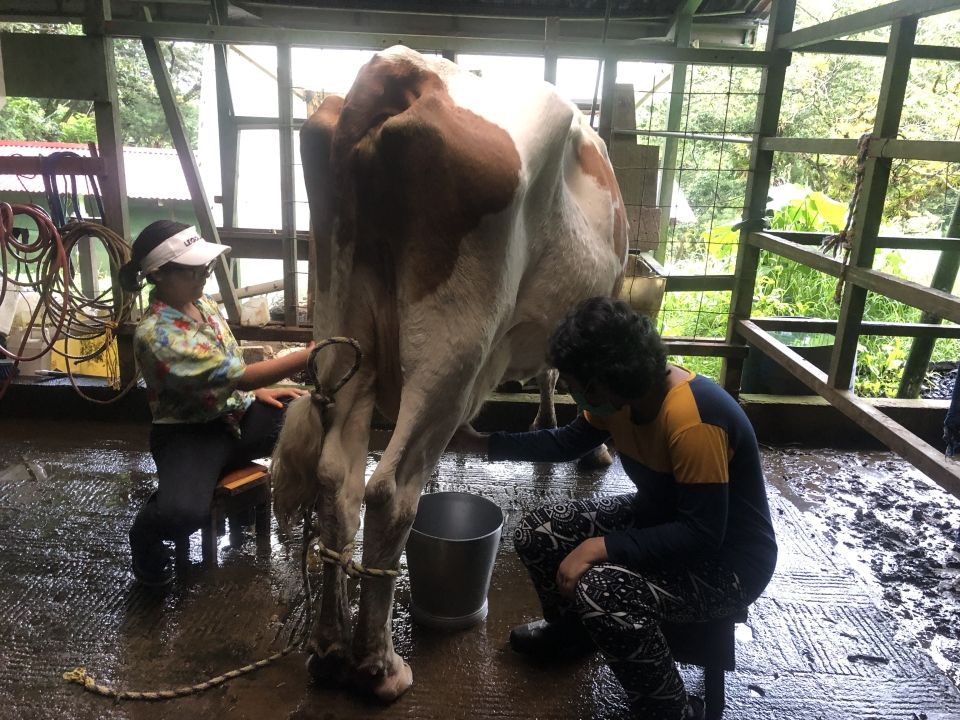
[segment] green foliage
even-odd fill
[[[60,137],[63,142],[78,143],[96,142],[97,138],[96,127],[94,118],[90,115],[86,114],[75,114],[62,122],[60,126]]]
[[[759,317],[803,317],[838,319],[839,305],[834,298],[838,286],[835,278],[772,253],[763,253],[756,281],[752,315]],[[725,333],[729,299],[727,293],[667,293],[661,313],[661,332],[666,336],[722,337]],[[909,354],[911,339],[902,337],[863,336],[858,349],[855,389],[861,396],[892,396],[896,394],[904,364]],[[769,219],[773,229],[804,231],[835,232],[845,226],[847,207],[819,192],[809,191],[783,204]],[[863,315],[866,320],[902,323],[917,322],[921,311],[875,293],[869,293]],[[704,239],[716,259],[728,257],[735,249],[740,234],[734,222],[715,227]],[[903,254],[896,250],[878,251],[874,266],[881,271],[902,277],[908,268]],[[676,358],[691,369],[715,377],[720,368],[719,358]],[[937,343],[934,359],[956,359],[960,345],[957,341],[942,340]]]
[[[172,147],[172,142],[142,45],[138,40],[117,39],[114,44],[121,138],[125,145],[153,147]],[[9,98],[5,107],[0,110],[0,138],[7,139],[82,143],[96,140],[93,104],[88,101],[22,98]],[[187,43],[159,43],[168,68],[176,100],[188,136],[196,147],[202,67],[202,45]],[[53,34],[81,34],[77,25],[50,25],[19,23],[0,23],[0,30],[12,32],[29,32]]]
[[[35,99],[28,98],[10,97],[0,112],[0,137],[13,140],[23,140],[46,139],[58,135],[58,128],[56,120],[48,114],[43,106]]]

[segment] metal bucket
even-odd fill
[[[413,620],[419,624],[436,629],[455,630],[471,627],[485,619],[488,609],[487,595],[503,526],[503,513],[496,504],[480,496],[461,492],[440,492],[422,496],[406,547],[411,590],[411,612]]]

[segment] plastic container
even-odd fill
[[[816,395],[817,393],[809,388],[761,350],[751,345],[743,366],[740,389],[742,393],[753,394],[792,395]],[[771,331],[770,335],[824,372],[828,372],[831,357],[835,343],[835,338],[832,334],[782,331]]]
[[[422,496],[406,548],[411,590],[411,614],[415,623],[436,629],[455,630],[468,628],[484,620],[488,611],[487,596],[503,525],[503,513],[496,504],[480,496],[461,492],[440,492]]]

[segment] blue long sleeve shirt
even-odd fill
[[[633,423],[629,406],[606,418],[584,413],[562,428],[521,433],[492,433],[489,438],[489,459],[558,462],[575,460],[612,438],[624,469],[637,488],[634,504],[638,523],[633,527],[609,533],[604,537],[609,561],[632,568],[678,566],[703,557],[726,562],[736,572],[747,595],[758,596],[771,577],[776,563],[777,549],[754,430],[739,404],[710,379],[691,373],[688,379],[669,389],[656,419],[646,424]]]

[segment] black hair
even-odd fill
[[[138,276],[142,269],[142,261],[149,253],[169,238],[190,226],[186,224],[168,220],[158,220],[145,227],[136,238],[132,246],[132,259],[120,268],[118,273],[121,287],[128,292],[138,292],[141,287]]]
[[[584,300],[562,320],[553,333],[550,340],[548,362],[562,373],[573,377],[583,384],[596,380],[603,382],[609,390],[627,399],[634,399],[642,396],[655,387],[662,387],[666,380],[666,349],[650,318],[633,310],[626,302],[608,297],[595,297]]]

